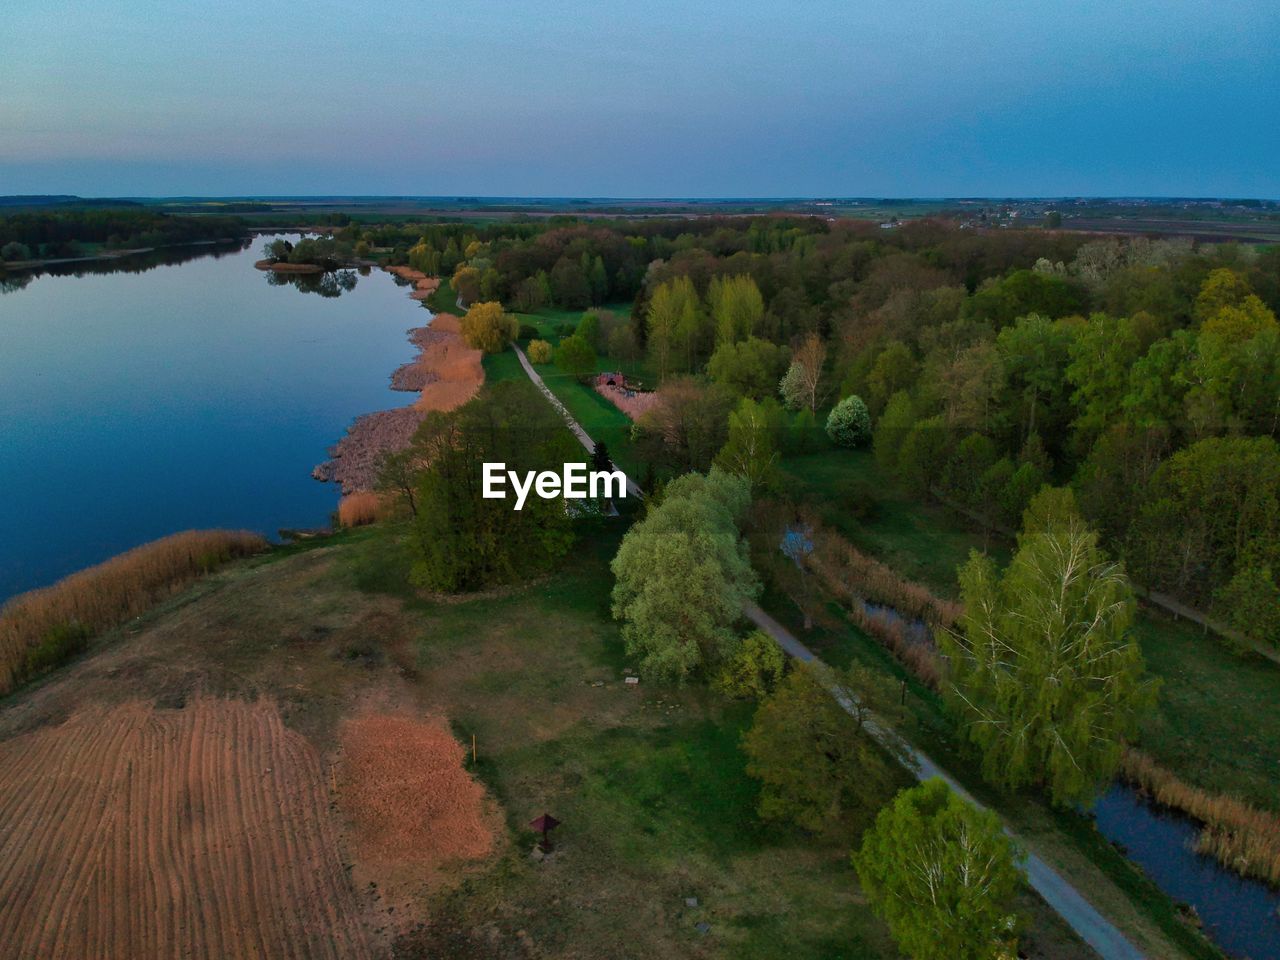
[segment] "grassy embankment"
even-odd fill
[[[165,597],[231,559],[265,551],[267,542],[257,534],[241,531],[184,531],[143,545],[67,577],[50,586],[21,594],[0,605],[0,694],[8,692],[28,680],[82,652],[96,636],[144,612]]]

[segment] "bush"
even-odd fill
[[[527,355],[531,363],[538,364],[546,364],[550,362],[552,358],[552,349],[551,345],[548,341],[540,339],[534,339],[529,342],[527,349]]]
[[[715,683],[716,688],[727,696],[736,699],[761,699],[771,693],[783,675],[785,668],[785,656],[780,646],[770,637],[757,629],[743,639],[737,650],[730,658],[717,677]]]
[[[532,341],[539,336],[539,332],[537,328],[530,324],[520,324],[518,332],[517,339],[528,342]]]
[[[867,445],[871,438],[870,416],[866,405],[860,397],[854,395],[845,398],[834,407],[828,417],[826,425],[826,431],[831,440],[839,446],[851,448]]]

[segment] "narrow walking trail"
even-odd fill
[[[533,367],[526,354],[514,341],[511,346],[516,353],[523,368],[530,379],[552,405],[561,415],[571,430],[588,452],[594,453],[594,442],[591,438],[548,387]],[[628,497],[643,498],[643,490],[628,476],[626,482]],[[622,472],[615,463],[614,469]]]
[[[1037,892],[1103,960],[1143,960],[1144,956],[1118,929],[1105,918],[1064,878],[1036,855],[1028,851],[1023,865],[1031,885]],[[985,809],[957,780],[924,753],[910,744],[894,731],[873,720],[866,725],[873,736],[883,744],[904,753],[914,761],[913,774],[921,781],[939,777],[955,792],[975,807]],[[752,602],[743,607],[746,616],[775,640],[787,654],[798,660],[809,662],[820,659],[784,627]],[[852,712],[854,705],[847,692],[835,686],[831,692],[845,709]],[[1005,831],[1012,839],[1019,839],[1006,827]],[[1027,846],[1019,841],[1025,851]]]
[[[1018,841],[1027,854],[1023,865],[1030,884],[1042,898],[1102,960],[1147,960],[1123,933],[1104,917],[1064,878],[1040,858],[1028,850],[1025,843]],[[925,754],[904,740],[900,735],[879,723],[871,720],[867,727],[881,743],[894,745],[914,761],[913,774],[921,781],[936,777],[942,779],[954,791],[973,806],[985,809],[957,780]],[[784,627],[754,603],[746,603],[743,609],[745,616],[775,640],[789,656],[805,662],[821,660]],[[560,414],[586,449],[591,452],[595,447],[592,439],[548,388],[517,344],[513,346],[527,375]],[[852,711],[854,705],[847,692],[836,686],[831,692],[845,709]],[[628,478],[628,495],[642,497],[641,489]],[[1017,841],[1017,836],[1005,826],[1005,832]]]

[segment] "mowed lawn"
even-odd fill
[[[1158,708],[1143,728],[1140,745],[1185,780],[1210,790],[1230,793],[1280,811],[1280,710],[1274,708],[1280,691],[1280,667],[1256,655],[1239,653],[1192,625],[1143,608],[1133,630],[1142,647],[1149,672],[1161,681]],[[985,537],[950,510],[935,504],[922,504],[907,495],[893,479],[882,475],[869,451],[829,451],[785,460],[784,466],[794,489],[801,491],[822,508],[824,517],[860,548],[945,596],[958,596],[956,569],[973,549],[983,550]],[[985,545],[1001,564],[1006,563],[1013,545],[996,533]],[[848,501],[849,493],[876,501],[868,516],[856,519]]]
[[[446,715],[460,741],[477,744],[476,771],[502,806],[514,841],[498,858],[432,906],[434,921],[416,942],[403,942],[404,956],[503,956],[811,958],[896,958],[885,927],[868,910],[847,857],[851,841],[815,840],[783,827],[765,826],[756,818],[757,785],[746,774],[738,739],[750,722],[753,706],[725,700],[701,687],[670,687],[643,676],[635,687],[622,682],[634,671],[624,654],[617,626],[609,616],[610,562],[622,534],[616,522],[576,549],[565,567],[539,582],[475,599],[435,603],[414,598],[404,586],[404,554],[383,537],[355,541],[343,554],[353,580],[366,591],[400,594],[420,627],[417,688],[421,701]],[[529,858],[535,839],[527,821],[546,811],[560,820],[554,857],[543,863]],[[503,942],[515,937],[531,946],[528,954],[496,951],[479,942],[491,928]]]

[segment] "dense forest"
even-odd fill
[[[682,220],[351,226],[338,233],[349,243],[452,279],[463,302],[500,301],[515,311],[614,305],[590,314],[584,337],[598,353],[622,362],[644,357],[662,402],[638,425],[636,438],[651,460],[675,473],[708,467],[729,436],[732,418],[758,418],[778,432],[779,445],[798,443],[836,401],[856,396],[869,413],[877,460],[923,497],[937,498],[993,529],[1014,527],[1030,499],[1044,483],[1070,484],[1085,515],[1138,583],[1215,613],[1252,637],[1276,640],[1280,557],[1280,248],[1195,244],[1183,239],[1106,238],[1044,230],[975,231],[928,219],[886,229],[870,223],[795,216]]]
[[[186,242],[240,238],[248,234],[241,219],[225,216],[177,216],[141,208],[115,208],[111,209],[81,209],[17,213],[0,217],[0,260],[11,262],[38,259],[70,258],[87,255],[95,247],[104,247],[109,250],[154,247]]]

